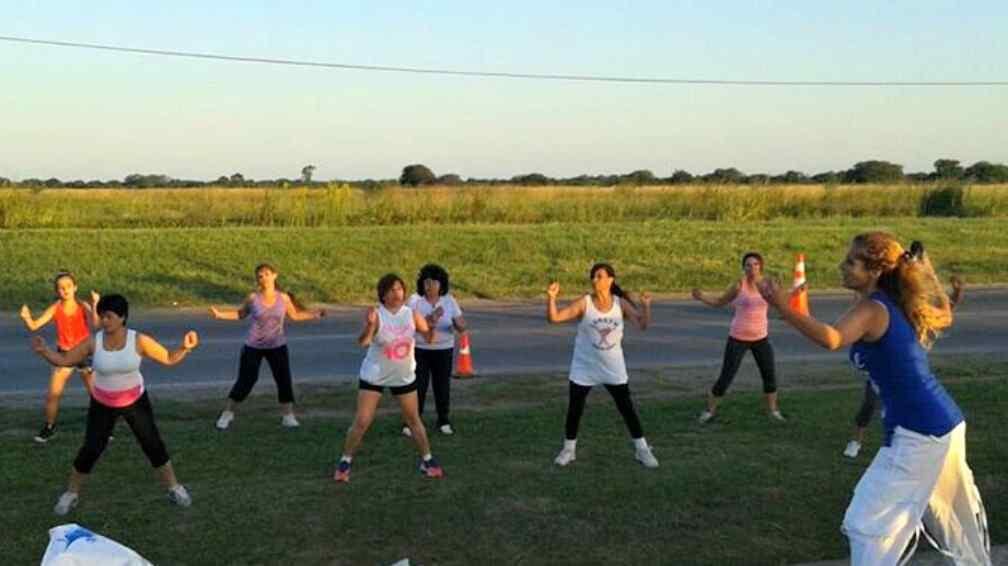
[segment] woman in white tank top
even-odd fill
[[[635,458],[648,468],[658,467],[658,463],[644,437],[642,428],[631,397],[622,346],[624,319],[631,319],[644,331],[650,323],[651,296],[646,292],[641,295],[641,310],[629,298],[615,282],[615,271],[609,264],[597,263],[590,270],[593,292],[561,309],[556,304],[560,289],[558,282],[551,283],[547,291],[547,320],[553,325],[575,320],[579,321],[569,378],[569,404],[566,418],[564,447],[554,460],[557,465],[565,466],[576,459],[577,431],[587,396],[593,386],[602,384],[609,391],[630,432],[635,449]]]
[[[419,416],[415,374],[414,337],[417,332],[429,343],[433,341],[435,331],[422,316],[405,305],[405,283],[397,274],[386,274],[377,283],[378,306],[368,308],[363,329],[358,339],[358,345],[368,348],[359,373],[359,388],[355,419],[346,436],[342,455],[336,466],[334,481],[349,482],[353,456],[372,422],[385,387],[389,388],[400,404],[403,420],[410,429],[420,458],[419,471],[427,477],[438,478],[443,476],[442,468],[432,456],[426,430]]]
[[[171,501],[183,507],[191,506],[191,497],[177,479],[167,451],[154,421],[153,411],[139,370],[142,358],[146,357],[167,366],[173,366],[181,362],[198,344],[197,332],[189,331],[184,335],[181,347],[171,352],[151,337],[127,328],[128,302],[120,295],[112,294],[101,298],[96,307],[103,329],[67,352],[55,352],[48,349],[44,339],[36,335],[32,341],[33,350],[54,366],[71,366],[93,356],[94,379],[87,419],[85,441],[74,461],[66,491],[60,497],[54,509],[57,514],[65,515],[77,504],[81,487],[105,448],[118,418],[124,417],[152,466],[156,469]]]

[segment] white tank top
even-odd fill
[[[620,297],[613,296],[613,307],[606,313],[599,312],[595,307],[590,295],[586,295],[584,299],[586,303],[584,314],[579,322],[569,377],[570,381],[583,386],[592,386],[602,384],[617,385],[627,383],[628,379],[621,343],[624,331],[624,323]]]
[[[377,309],[379,320],[379,327],[369,346],[360,370],[360,379],[374,385],[397,387],[411,384],[415,379],[414,335],[415,327],[412,310],[404,304],[395,315],[382,305],[378,305]]]
[[[144,393],[144,381],[140,372],[141,356],[137,353],[135,331],[127,328],[125,344],[121,350],[109,351],[104,348],[104,331],[94,334],[95,345],[92,366],[94,370],[93,396],[103,404],[112,407],[125,407],[136,401]]]

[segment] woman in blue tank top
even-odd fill
[[[941,331],[952,324],[950,301],[918,241],[907,251],[890,233],[872,232],[855,236],[840,268],[844,286],[858,293],[858,301],[833,326],[794,312],[788,308],[788,292],[777,283],[765,278],[759,290],[789,323],[812,341],[832,351],[849,345],[851,361],[866,371],[883,404],[884,444],[856,486],[841,528],[850,542],[852,565],[894,565],[910,558],[921,535],[956,564],[991,564],[985,511],[965,456],[965,423],[961,410],[931,372],[926,352]]]

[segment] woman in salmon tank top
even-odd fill
[[[220,309],[210,306],[211,317],[218,320],[231,320],[252,319],[249,331],[241,351],[237,379],[228,396],[225,407],[219,415],[215,425],[218,430],[227,430],[234,419],[236,407],[248,397],[258,379],[260,367],[263,359],[267,361],[277,388],[278,399],[282,410],[281,426],[290,429],[301,426],[294,413],[294,390],[284,321],[288,318],[295,321],[319,320],[325,316],[325,310],[310,310],[301,305],[292,294],[283,290],[277,283],[278,270],[270,264],[262,263],[255,268],[257,291],[249,294],[238,309]]]
[[[651,295],[642,292],[640,307],[616,284],[614,267],[605,263],[597,263],[589,271],[593,291],[559,309],[557,305],[560,287],[558,282],[552,282],[547,288],[547,321],[553,325],[578,320],[578,325],[569,377],[569,402],[566,416],[564,445],[554,461],[557,466],[566,466],[576,460],[577,433],[588,395],[594,385],[603,385],[611,395],[629,431],[637,460],[646,468],[657,468],[659,464],[644,436],[643,429],[631,396],[622,345],[625,319],[633,321],[643,331],[649,326],[651,319]]]
[[[744,254],[742,260],[743,278],[731,284],[720,296],[713,296],[695,288],[691,291],[693,298],[709,306],[720,307],[730,304],[734,310],[719,377],[707,396],[706,407],[699,416],[698,421],[703,425],[716,417],[718,407],[735,377],[746,352],[751,350],[763,382],[763,389],[770,418],[781,423],[785,420],[779,408],[773,349],[768,337],[767,303],[758,292],[757,284],[763,279],[764,261],[760,253],[750,251]]]
[[[92,305],[76,299],[77,283],[73,273],[62,271],[55,276],[53,282],[57,300],[42,312],[38,319],[33,318],[31,311],[27,305],[22,305],[19,314],[28,330],[34,332],[51,322],[55,323],[57,338],[57,347],[60,352],[67,352],[90,337],[91,326],[98,326],[98,319],[93,307],[99,298],[96,292],[92,291]],[[45,420],[40,431],[34,438],[36,442],[47,443],[55,434],[60,401],[67,382],[75,370],[79,372],[86,389],[90,393],[93,377],[89,359],[85,359],[71,367],[56,366],[52,368],[45,402],[44,415]]]
[[[953,564],[987,566],[991,565],[990,540],[984,505],[966,458],[966,424],[963,412],[929,367],[928,351],[939,335],[951,326],[953,318],[950,301],[919,241],[905,249],[891,233],[868,231],[855,237],[840,267],[843,286],[856,292],[858,301],[832,325],[788,309],[788,293],[776,282],[767,278],[758,286],[764,298],[779,311],[785,321],[814,343],[833,351],[849,346],[849,359],[867,372],[882,404],[883,444],[856,485],[842,523],[842,532],[848,537],[852,564],[856,566],[908,564],[920,539],[926,540]]]
[[[197,332],[189,331],[184,335],[180,348],[170,352],[152,337],[127,328],[128,302],[122,295],[112,294],[100,299],[96,306],[102,329],[67,352],[51,351],[41,336],[32,337],[32,349],[53,366],[70,367],[92,357],[95,375],[89,404],[84,442],[73,462],[66,491],[60,496],[54,508],[56,515],[65,515],[77,505],[81,488],[108,444],[109,436],[120,416],[126,421],[151,465],[157,472],[171,502],[183,507],[191,506],[191,498],[184,486],[178,482],[167,450],[155,422],[152,408],[140,369],[142,358],[148,358],[166,366],[173,366],[183,361],[198,344]]]

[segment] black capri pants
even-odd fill
[[[451,375],[452,371],[454,349],[429,350],[418,348],[415,351],[416,365],[415,374],[417,386],[419,413],[423,414],[428,387],[432,386],[437,414],[437,426],[449,424]]]
[[[612,397],[633,439],[642,438],[644,433],[639,417],[633,403],[628,383],[618,385],[606,384],[604,386]],[[579,424],[584,411],[587,397],[593,387],[577,384],[570,380],[569,385],[569,402],[565,425],[565,438],[569,440],[575,440],[578,434]]]
[[[756,341],[742,341],[729,336],[725,348],[721,373],[711,392],[716,397],[723,397],[736,375],[746,351],[752,351],[762,379],[764,393],[768,394],[777,392],[775,372],[774,353],[768,338],[764,338]]]
[[[75,470],[82,474],[89,474],[107,446],[108,440],[113,431],[117,419],[122,416],[134,434],[152,467],[159,468],[169,461],[169,455],[156,426],[152,407],[146,392],[131,405],[120,408],[108,407],[91,397],[86,424],[85,443],[80,449],[73,463]]]
[[[241,352],[238,377],[229,394],[229,398],[236,402],[241,402],[245,400],[252,390],[259,377],[259,371],[263,357],[267,361],[277,387],[278,399],[280,403],[294,403],[294,398],[288,349],[286,345],[268,349],[263,349],[244,345]]]

